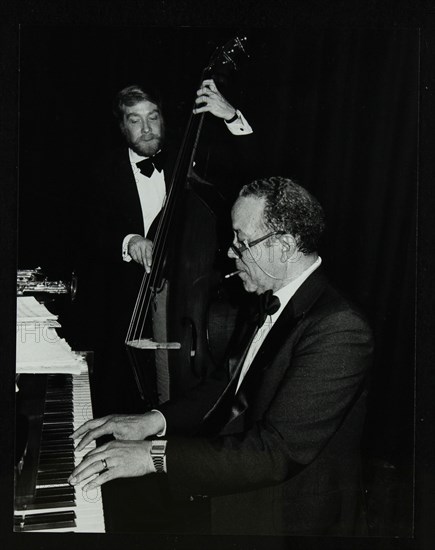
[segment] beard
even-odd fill
[[[157,136],[153,134],[153,135],[142,136],[135,140],[128,143],[129,147],[135,152],[139,155],[143,156],[150,157],[154,156],[161,148],[163,140],[163,136]]]

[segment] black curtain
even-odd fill
[[[264,60],[261,72],[256,65],[249,88],[260,93],[251,109],[256,131],[265,138],[257,143],[258,173],[290,175],[311,190],[326,209],[327,228],[321,252],[328,275],[365,312],[373,327],[376,344],[364,444],[368,497],[373,513],[370,518],[372,534],[409,536],[412,529],[413,456],[414,434],[416,223],[418,161],[419,31],[331,30],[317,33],[302,32],[277,35],[259,46]]]
[[[371,467],[368,476],[372,502],[382,518],[373,519],[373,534],[409,536],[412,529],[412,493],[414,422],[414,302],[415,280],[418,119],[418,82],[419,36],[416,30],[296,30],[278,29],[247,29],[250,59],[236,74],[227,96],[243,111],[254,128],[255,139],[248,139],[246,150],[237,150],[237,183],[263,175],[288,175],[312,191],[325,208],[328,226],[320,254],[331,280],[362,308],[372,324],[376,341],[364,450],[368,465],[379,464],[383,475]],[[23,27],[21,31],[19,235],[19,268],[41,266],[66,277],[73,267],[71,253],[81,221],[80,201],[83,172],[91,158],[120,139],[110,113],[112,96],[120,87],[139,80],[158,86],[163,94],[167,122],[177,140],[187,118],[202,67],[215,47],[233,35],[233,29],[179,28],[172,29]],[[225,178],[225,167],[236,161],[229,137],[221,131],[215,152],[208,156],[211,179]],[[376,492],[385,481],[386,471],[395,478],[380,495]],[[400,510],[392,503],[392,497],[401,499]]]
[[[327,216],[327,230],[321,252],[330,277],[361,306],[371,321],[378,342],[374,374],[373,398],[382,414],[377,420],[378,441],[371,444],[381,446],[387,459],[403,448],[403,428],[405,419],[412,420],[412,394],[409,390],[414,377],[414,290],[415,280],[418,119],[418,65],[419,43],[417,32],[353,31],[343,32],[327,31],[312,37],[305,34],[280,40],[273,49],[280,54],[269,76],[268,100],[264,106],[267,113],[260,130],[264,135],[274,133],[274,146],[268,150],[266,142],[262,144],[257,157],[267,156],[267,170],[292,176],[311,190],[324,206]]]

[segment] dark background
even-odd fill
[[[418,87],[419,62],[423,64],[422,85],[432,83],[430,38],[419,40],[418,30],[406,30],[406,16],[400,28],[371,30],[350,29],[312,29],[296,34],[283,29],[260,29],[254,40],[257,54],[243,75],[239,104],[267,146],[258,146],[265,165],[277,173],[293,176],[314,192],[326,208],[329,224],[322,255],[330,277],[359,303],[372,322],[378,341],[375,376],[366,442],[367,454],[395,466],[399,481],[391,486],[403,496],[383,510],[383,524],[373,526],[404,539],[412,536],[412,489],[415,304],[415,209],[419,179],[420,183],[420,223],[431,224],[431,214],[425,209],[432,196],[427,185],[432,166],[426,151],[417,173],[418,138],[430,136],[431,119],[423,119],[418,129],[418,99],[423,97],[426,112],[433,113],[423,89]],[[18,267],[45,266],[48,270],[70,272],[69,249],[79,214],[69,206],[77,184],[75,163],[82,164],[95,149],[116,141],[116,131],[109,117],[110,98],[119,86],[134,79],[143,61],[157,63],[161,75],[167,74],[166,58],[178,59],[163,85],[174,84],[168,97],[177,99],[173,122],[183,124],[203,61],[199,59],[210,44],[233,33],[223,29],[153,29],[139,37],[139,28],[123,29],[120,43],[114,44],[112,38],[122,32],[112,29],[58,28],[22,28],[21,41],[19,236]],[[418,423],[428,419],[432,379],[426,366],[431,354],[417,350],[419,362],[417,416]],[[417,482],[432,481],[430,461],[432,441],[419,423],[417,433],[424,447],[417,452]],[[432,307],[429,293],[423,298],[419,291],[420,318],[418,344],[427,344]],[[428,288],[431,263],[428,255],[418,256],[423,291]],[[429,234],[419,234],[419,252],[430,253],[432,240]],[[428,498],[417,493],[417,520]],[[152,48],[130,48],[138,45],[159,46],[158,56]],[[386,538],[378,548],[388,547]],[[173,45],[181,39],[183,47]]]

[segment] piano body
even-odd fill
[[[81,486],[72,487],[66,482],[71,472],[85,454],[95,447],[94,441],[79,453],[75,452],[73,440],[69,437],[75,429],[93,417],[91,395],[92,368],[93,354],[87,352],[85,361],[80,361],[80,372],[68,373],[48,373],[38,374],[28,372],[17,374],[16,413],[16,449],[14,519],[14,532],[116,532],[169,533],[178,533],[184,531],[185,515],[195,505],[190,502],[179,505],[172,502],[161,476],[151,476],[117,479],[91,492],[83,492]],[[18,300],[26,299],[29,294],[20,286]],[[44,302],[38,282],[38,301]],[[197,534],[198,525],[187,520]],[[34,335],[31,328],[22,335]],[[17,331],[17,366],[19,356]],[[51,292],[49,300],[54,300]]]
[[[82,358],[79,370],[71,373],[50,372],[49,368],[46,373],[27,373],[17,374],[16,419],[14,532],[105,532],[105,526],[101,488],[86,493],[80,486],[74,488],[68,484],[67,480],[71,472],[85,454],[95,447],[94,442],[78,454],[74,447],[74,441],[69,437],[73,431],[85,421],[92,418],[92,408],[88,361]],[[73,360],[77,361],[76,355]]]

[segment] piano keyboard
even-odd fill
[[[36,481],[36,491],[33,503],[15,511],[14,518],[14,531],[37,532],[105,532],[105,528],[101,492],[101,488],[85,493],[80,486],[71,487],[67,480],[74,467],[79,463],[85,454],[95,447],[95,441],[78,453],[74,448],[74,441],[68,437],[72,432],[92,416],[92,408],[88,373],[86,364],[80,375],[66,375],[60,374],[48,376],[47,391],[45,405],[40,456]]]

